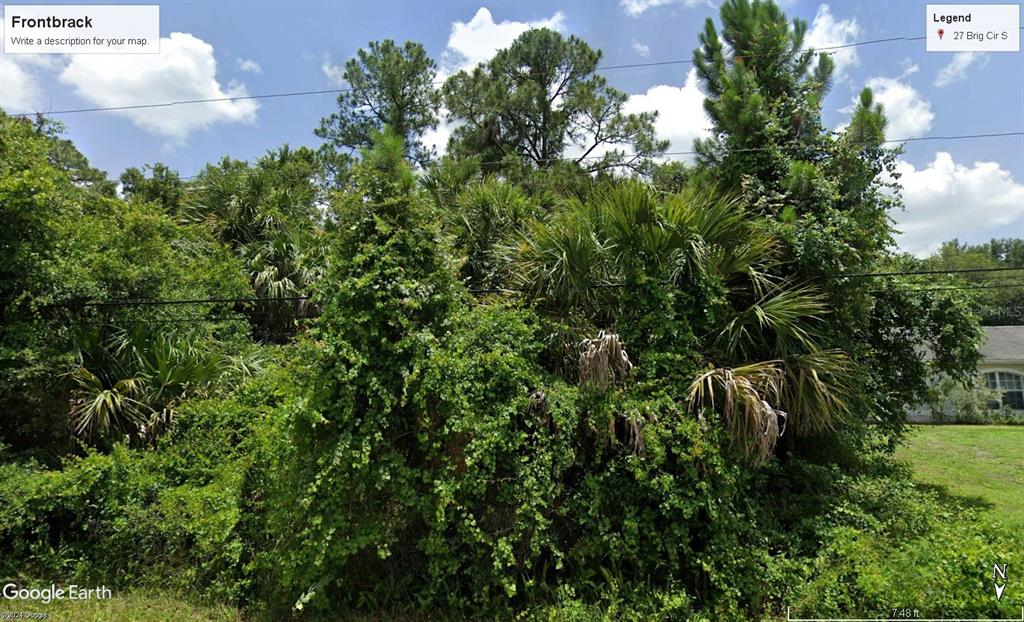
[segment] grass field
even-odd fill
[[[964,425],[921,425],[913,426],[908,443],[898,452],[898,457],[909,462],[917,481],[938,487],[951,494],[965,499],[971,504],[984,509],[995,519],[1010,527],[1024,528],[1024,426]]]
[[[103,600],[55,601],[48,604],[34,603],[30,606],[13,606],[5,603],[8,611],[17,611],[48,614],[47,620],[65,622],[103,622],[120,621],[143,622],[165,622],[171,620],[178,622],[235,622],[243,619],[234,608],[226,606],[203,606],[191,603],[174,596],[156,593],[136,592],[124,594],[116,594],[114,598]],[[9,619],[34,619],[29,616]]]

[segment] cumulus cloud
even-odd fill
[[[225,86],[217,80],[213,46],[188,33],[171,33],[169,37],[161,38],[160,55],[104,54],[81,54],[71,56],[69,63],[59,75],[60,81],[73,87],[77,95],[99,107],[113,107],[188,100],[216,99],[247,96],[247,90],[243,84],[232,82]],[[141,128],[168,138],[175,144],[182,144],[191,132],[206,128],[216,123],[251,123],[255,121],[258,104],[252,100],[237,100],[154,108],[119,110],[112,113],[126,117]]]
[[[625,114],[635,114],[650,112],[658,112],[654,123],[656,137],[669,141],[668,152],[692,152],[694,139],[709,136],[711,123],[703,108],[704,96],[700,89],[695,69],[691,69],[684,84],[679,87],[663,84],[650,87],[643,93],[629,95],[621,110]],[[631,152],[630,145],[611,145],[603,144],[589,152],[588,158],[599,158],[614,150]],[[565,157],[574,158],[580,156],[591,143],[591,136],[581,137],[580,144],[567,145]],[[667,155],[668,160],[693,160],[693,155]]]
[[[888,120],[885,132],[887,139],[913,138],[923,136],[931,129],[934,118],[930,103],[916,90],[908,84],[897,79],[876,76],[867,82],[867,86],[873,90],[876,101],[882,104],[884,112]],[[855,97],[852,106],[843,110],[851,113],[859,98]]]
[[[441,68],[436,79],[440,82],[458,71],[472,69],[478,64],[489,61],[496,52],[511,45],[517,37],[528,30],[536,28],[548,28],[563,33],[565,16],[560,11],[547,18],[531,22],[505,21],[495,22],[491,13],[487,8],[481,7],[469,22],[454,21],[446,47],[442,54]],[[422,140],[425,146],[434,148],[439,155],[444,155],[450,135],[458,124],[447,119],[447,111],[441,110],[439,115],[441,120],[436,129],[425,132]],[[332,65],[326,58],[322,70],[336,85],[341,83],[340,77],[343,67]]]
[[[261,66],[256,60],[238,58],[237,62],[239,69],[245,72],[255,73],[259,74],[263,71]]]
[[[944,87],[966,79],[968,69],[973,65],[977,63],[979,68],[984,67],[987,63],[989,58],[987,54],[976,52],[958,52],[953,57],[950,63],[941,69],[938,73],[933,84],[938,87]]]
[[[704,95],[700,90],[695,68],[691,69],[683,86],[658,85],[650,88],[644,93],[631,95],[623,108],[623,112],[630,114],[655,111],[659,113],[655,123],[655,128],[658,138],[670,140],[669,152],[692,151],[694,139],[708,136],[711,123],[703,107]]]
[[[334,86],[340,86],[344,84],[344,65],[340,64],[334,64],[329,54],[324,54],[321,64],[321,70],[327,78],[329,83]]]
[[[0,54],[0,108],[12,113],[33,112],[40,110],[45,107],[45,97],[32,68],[41,64],[48,64],[52,59],[42,57],[50,55],[26,54],[11,55],[5,54]],[[5,20],[0,19],[0,41],[5,41],[4,30]]]
[[[635,52],[642,57],[645,58],[649,57],[650,53],[650,46],[642,43],[638,41],[634,40],[632,43],[632,47]]]
[[[974,162],[972,166],[956,163],[949,152],[938,152],[932,162],[920,170],[905,161],[897,164],[906,210],[894,214],[901,232],[898,242],[902,249],[920,256],[927,255],[948,239],[1017,222],[1024,225],[1024,185],[1014,180],[1010,172],[1004,169],[996,162]]]
[[[900,63],[900,65],[903,69],[903,71],[898,78],[902,80],[918,72],[920,69],[919,65],[915,63],[908,57],[903,59]]]
[[[548,18],[532,22],[505,21],[495,22],[490,11],[482,6],[469,22],[457,21],[453,23],[446,49],[442,54],[442,73],[451,74],[463,69],[469,69],[492,58],[498,50],[508,47],[519,35],[528,30],[536,28],[547,28],[558,31],[564,31],[565,15],[560,10]]]
[[[667,5],[681,5],[687,8],[703,5],[714,6],[710,0],[619,0],[620,7],[629,15],[635,17],[640,15],[649,9]]]
[[[448,113],[446,110],[442,110],[439,115],[442,120],[438,124],[436,128],[431,130],[427,130],[423,135],[421,140],[424,146],[428,149],[433,149],[437,155],[441,155],[445,154],[448,142],[457,124],[446,120]]]
[[[837,20],[831,12],[830,8],[827,4],[823,4],[818,7],[816,15],[805,37],[805,46],[814,49],[830,48],[855,42],[861,33],[861,29],[856,19]],[[835,63],[835,76],[837,80],[845,79],[848,75],[848,70],[859,65],[859,59],[856,46],[837,49],[827,50]]]
[[[44,107],[44,96],[36,78],[26,67],[14,60],[13,55],[0,55],[0,107],[6,111],[12,113],[34,112],[40,110]]]

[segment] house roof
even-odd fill
[[[984,361],[1001,361],[1024,362],[1024,326],[992,326],[984,328],[986,339],[979,349]]]

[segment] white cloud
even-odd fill
[[[640,15],[649,9],[667,5],[680,4],[688,8],[703,5],[714,6],[710,0],[619,0],[619,5],[628,14],[635,17]]]
[[[888,121],[885,132],[888,140],[920,137],[931,129],[934,116],[930,104],[921,94],[908,84],[892,78],[877,77],[867,81],[867,86],[873,90],[876,102],[881,103]],[[851,113],[860,97],[855,97],[852,106],[843,110]]]
[[[1007,225],[1024,218],[1024,185],[1014,180],[1010,172],[1004,169],[996,162],[976,162],[970,167],[955,162],[948,152],[938,152],[928,166],[919,170],[907,162],[897,163],[906,211],[893,214],[902,233],[897,240],[901,248],[920,256],[933,252],[942,242],[974,232]]]
[[[547,28],[560,32],[564,31],[564,14],[560,11],[545,19],[529,22],[503,21],[497,24],[488,8],[481,7],[469,22],[453,21],[447,45],[442,54],[441,66],[436,79],[440,82],[458,71],[472,69],[477,65],[491,59],[496,52],[511,45],[517,37],[528,30],[536,28]],[[425,146],[435,148],[439,156],[446,152],[448,140],[458,123],[447,119],[447,110],[440,110],[439,116],[441,120],[436,129],[425,132],[422,140]],[[342,67],[331,65],[329,59],[325,59],[322,69],[335,84],[339,84]]]
[[[655,128],[658,138],[670,140],[669,151],[692,151],[694,138],[708,136],[711,123],[703,107],[704,95],[700,89],[695,69],[691,69],[683,86],[658,85],[650,88],[644,93],[631,95],[623,108],[623,112],[630,114],[655,111],[659,113],[655,123]]]
[[[642,43],[638,41],[634,40],[632,43],[632,47],[635,52],[642,57],[645,58],[649,57],[650,53],[650,46]]]
[[[984,67],[987,63],[989,58],[987,54],[976,52],[958,52],[953,57],[950,63],[941,69],[938,73],[933,84],[938,87],[944,87],[949,85],[966,79],[968,70],[974,63],[980,63],[979,68]]]
[[[321,64],[321,70],[327,78],[329,83],[334,86],[340,86],[344,84],[344,65],[334,64],[329,54],[324,54]]]
[[[557,31],[563,31],[565,16],[560,11],[548,18],[532,22],[503,21],[499,23],[495,22],[490,11],[482,6],[468,23],[457,21],[453,23],[447,46],[442,55],[442,75],[439,79],[463,69],[470,69],[482,62],[486,62],[499,50],[507,47],[522,33],[535,28],[547,28]]]
[[[260,74],[263,70],[259,63],[255,60],[238,58],[237,62],[239,69],[245,72],[248,72]]]
[[[916,73],[921,69],[921,68],[908,57],[903,59],[900,63],[904,71],[900,74],[899,79],[904,79]]]
[[[34,75],[28,71],[11,56],[5,54],[0,56],[0,107],[10,113],[17,113],[32,112],[40,110],[44,107],[44,99],[42,91]]]
[[[423,135],[421,140],[424,146],[429,149],[433,148],[438,156],[443,156],[446,152],[448,142],[454,129],[458,126],[458,122],[451,122],[447,121],[448,111],[443,109],[438,113],[441,120],[436,128],[431,130],[427,130]]]
[[[160,54],[79,54],[70,57],[70,62],[59,76],[60,81],[73,87],[78,95],[99,107],[112,107],[187,100],[213,99],[247,96],[244,84],[230,82],[225,88],[217,80],[213,46],[187,33],[171,33],[170,37],[161,38]],[[252,100],[240,100],[151,108],[120,110],[112,113],[126,117],[143,129],[167,137],[177,144],[183,143],[191,132],[222,122],[236,122],[251,123],[255,121],[258,104]]]
[[[637,114],[647,112],[658,112],[654,125],[657,138],[669,140],[669,152],[692,152],[694,139],[710,135],[707,129],[711,124],[703,108],[704,95],[700,89],[695,69],[691,69],[683,86],[679,87],[664,84],[651,87],[644,93],[630,95],[622,108],[623,114]],[[591,135],[581,137],[578,144],[567,145],[565,155],[570,158],[579,157],[592,143]],[[588,158],[599,158],[614,150],[631,152],[630,145],[611,145],[603,144],[589,152]],[[665,158],[671,160],[693,160],[692,156],[673,155]]]
[[[31,66],[49,62],[41,58],[45,55],[31,54],[11,55],[0,53],[0,107],[10,113],[34,112],[42,109],[45,104],[43,92],[33,72],[27,68]],[[0,41],[4,41],[4,30],[5,20],[0,18]]]
[[[805,37],[805,47],[819,49],[854,43],[861,33],[861,29],[856,19],[836,20],[827,4],[823,4],[818,7],[816,15]],[[827,50],[835,63],[835,70],[834,74],[837,80],[845,79],[848,75],[848,70],[859,65],[859,59],[856,46],[837,49]]]

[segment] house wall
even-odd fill
[[[1010,362],[984,361],[978,364],[978,370],[979,376],[987,372],[996,371],[1012,371],[1020,373],[1024,373],[1024,362]],[[932,415],[930,409],[926,407],[916,407],[908,411],[907,421],[914,423],[925,423],[932,422]],[[943,410],[946,414],[951,414],[952,408],[948,403],[944,405]],[[1024,418],[1024,411],[1019,410],[1014,412]]]
[[[1024,362],[1011,362],[1003,363],[984,361],[978,365],[979,374],[991,371],[997,371],[1001,370],[1006,371],[1015,371],[1020,373],[1024,373]]]
[[[995,371],[1012,371],[1024,374],[1024,362],[1009,362],[1003,363],[992,361],[986,361],[978,365],[979,373]],[[1014,413],[1024,418],[1024,410],[1015,410]]]

